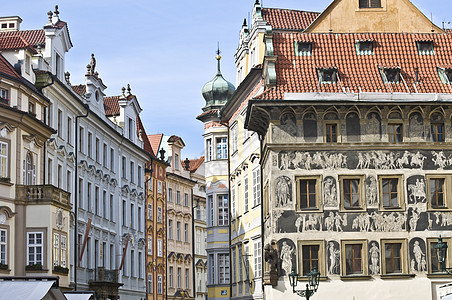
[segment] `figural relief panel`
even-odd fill
[[[368,253],[369,251],[368,258],[369,274],[372,275],[378,275],[380,272],[380,252],[379,243],[376,241],[370,241],[368,245]]]
[[[334,241],[329,241],[327,244],[327,252],[328,270],[327,270],[329,275],[340,275],[340,246],[338,242]]]
[[[276,201],[275,206],[278,208],[285,208],[292,207],[293,202],[292,195],[292,183],[289,177],[285,176],[279,176],[275,181],[275,197]]]
[[[369,207],[378,205],[377,190],[377,179],[373,176],[368,176],[366,179],[366,195],[367,203]]]
[[[278,246],[280,257],[280,275],[283,276],[287,276],[291,273],[293,269],[297,270],[296,261],[296,247],[294,242],[290,239],[285,238],[278,241]]]
[[[423,118],[421,114],[417,112],[410,114],[409,121],[409,137],[416,140],[421,140],[424,136],[424,122]]]
[[[409,245],[410,262],[409,264],[411,273],[412,272],[426,272],[427,270],[426,247],[425,241],[423,239],[419,238],[414,238],[410,240]]]
[[[338,206],[337,193],[337,187],[335,178],[328,176],[323,181],[323,195],[324,207],[330,208],[333,207],[333,208]]]
[[[426,197],[426,191],[425,180],[424,176],[412,176],[408,178],[407,179],[408,203],[409,204],[425,203],[427,198]]]

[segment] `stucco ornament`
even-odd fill
[[[334,243],[333,242],[329,242],[328,248],[329,260],[329,264],[328,273],[333,275],[334,274],[339,274],[340,254],[340,250],[337,248],[336,248]]]
[[[294,251],[295,250],[291,247],[285,242],[284,241],[281,250],[281,254],[280,258],[282,259],[282,268],[285,272],[286,275],[290,274],[292,270],[292,255]]]
[[[3,214],[0,214],[0,224],[5,224],[7,219],[7,217],[5,213],[1,213]]]
[[[7,130],[8,129],[4,128],[0,131],[0,137],[5,138],[7,137]]]
[[[386,153],[382,151],[370,151],[372,152],[358,153],[358,162],[357,169],[369,169],[371,168],[384,170],[409,167],[413,167],[422,169],[426,156],[425,156],[419,152],[415,153],[411,153],[406,150],[402,156],[398,153],[392,152]]]
[[[452,157],[446,158],[446,156],[444,152],[442,151],[439,152],[433,151],[431,152],[434,157],[432,159],[435,165],[439,167],[439,169],[443,169],[446,167],[451,165],[452,163]]]
[[[419,213],[417,208],[413,208],[415,209],[412,209],[412,215],[409,221],[410,229],[412,231],[416,231],[417,225],[420,218],[420,213]]]
[[[331,177],[326,177],[323,183],[323,189],[324,205],[327,207],[334,207],[338,205],[337,198],[337,192],[335,179]]]
[[[371,275],[375,275],[379,274],[380,270],[379,262],[380,252],[376,242],[372,242],[369,251],[370,263],[369,267]]]
[[[326,152],[317,152],[312,154],[308,152],[304,152],[296,151],[286,152],[284,151],[279,154],[279,170],[293,169],[291,170],[298,169],[311,170],[312,168],[323,169],[336,169],[343,168],[347,167],[347,155],[340,153],[335,153],[331,154]]]
[[[426,264],[425,255],[419,245],[419,241],[415,241],[414,243],[413,250],[413,255],[417,266],[417,270],[418,272],[422,272],[425,271],[426,267]],[[414,269],[414,268],[415,267],[411,268]]]
[[[408,185],[408,189],[410,193],[409,198],[412,202],[418,203],[421,202],[425,202],[426,200],[425,181],[422,179],[417,179],[415,184],[412,184]]]
[[[63,211],[60,209],[58,209],[55,216],[55,222],[57,229],[62,230],[64,227],[64,219]]]
[[[368,204],[370,205],[374,205],[378,204],[377,197],[377,181],[375,177],[371,176],[369,176],[367,180],[368,183],[366,187],[366,195],[368,200]]]
[[[339,215],[339,213],[334,214],[334,212],[330,212],[328,217],[326,217],[324,223],[327,231],[332,233],[335,229],[336,232],[341,232],[343,231],[342,226],[347,226],[347,218],[345,214],[343,217]]]
[[[448,212],[434,212],[434,216],[436,217],[436,221],[435,222],[436,224],[442,226],[440,227],[452,226],[452,213]]]
[[[291,205],[292,203],[292,184],[290,180],[287,176],[281,176],[276,179],[276,185],[275,183],[276,189],[276,207],[287,207]]]

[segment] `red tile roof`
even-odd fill
[[[221,110],[218,109],[211,109],[213,110],[209,110],[204,112],[196,117],[198,119],[202,119],[203,117],[212,116],[218,116],[218,112]]]
[[[118,116],[120,113],[120,109],[118,101],[119,101],[120,96],[114,96],[110,97],[104,97],[104,107],[106,116]]]
[[[271,25],[273,30],[278,29],[285,29],[304,30],[321,14],[317,12],[312,12],[293,10],[288,9],[266,8],[262,8],[262,18],[266,21]]]
[[[74,86],[72,86],[72,88],[77,94],[82,96],[86,94],[86,86],[82,84]]]
[[[0,54],[0,77],[2,73],[16,79],[21,80],[22,80],[22,78],[15,70],[7,60]]]
[[[152,135],[148,135],[148,139],[155,154],[156,153],[159,151],[159,150],[162,138],[163,138],[163,134],[156,134]]]
[[[45,34],[44,30],[40,29],[41,30],[28,30],[20,31],[0,32],[0,50],[17,49],[21,49],[26,47],[30,47],[36,48],[40,44],[45,44]]]
[[[437,71],[438,67],[447,68],[452,65],[452,34],[379,33],[365,34],[352,33],[348,34],[322,34],[287,32],[274,32],[273,37],[274,53],[277,58],[276,63],[277,82],[276,87],[270,89],[259,95],[257,99],[277,100],[284,99],[284,93],[329,92],[338,93],[343,92],[342,86],[347,92],[389,92],[415,93],[414,84],[417,70],[420,83],[416,85],[418,93],[452,93],[451,87],[442,83]],[[319,85],[317,68],[337,67],[340,83]],[[388,68],[399,66],[405,82],[384,84],[378,67]],[[294,46],[296,42],[301,40],[308,40],[312,42],[312,56],[296,56]],[[355,43],[360,40],[373,40],[374,55],[358,55],[355,49]],[[416,40],[434,40],[434,55],[422,55],[418,53]]]
[[[198,159],[190,159],[189,168],[190,172],[196,172],[197,170],[201,165],[204,162],[205,158],[204,156],[203,156]],[[185,166],[185,162],[183,161],[181,161],[181,164]]]

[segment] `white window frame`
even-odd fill
[[[260,174],[260,168],[259,166],[253,170],[253,203],[254,207],[260,204],[261,202],[261,193]]]
[[[219,280],[219,284],[228,284],[230,280],[229,260],[229,255],[227,254],[218,254],[218,263],[219,269],[218,267]]]
[[[34,231],[32,232],[27,232],[27,265],[41,263],[39,264],[44,265],[44,232]],[[34,243],[30,243],[30,237],[33,236],[35,242]],[[39,234],[40,236],[41,242],[39,243],[36,242]],[[41,255],[41,259],[39,260],[38,261],[37,257],[39,253]],[[31,255],[33,255],[33,259],[31,261],[30,258]],[[29,253],[31,249],[33,249],[33,253]]]
[[[153,294],[153,275],[154,274],[150,273],[148,275],[148,292],[149,294]]]
[[[158,206],[157,211],[157,222],[162,222],[162,213],[163,215],[162,211],[162,207],[160,206]]]
[[[148,252],[147,250],[148,255],[153,255],[153,248],[152,241],[152,237],[148,237]]]
[[[7,178],[9,177],[9,173],[8,170],[9,166],[8,164],[9,160],[8,153],[9,155],[8,143],[0,141],[0,177],[3,178]]]
[[[158,239],[158,257],[163,257],[163,241],[160,239]]]
[[[254,278],[258,278],[262,277],[262,243],[260,238],[257,238],[253,240],[253,246],[254,256],[253,254],[254,262]]]
[[[0,263],[6,265],[7,265],[8,259],[8,233],[7,229],[1,228],[0,229]]]

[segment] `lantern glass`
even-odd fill
[[[298,278],[298,274],[294,271],[296,270],[294,268],[291,273],[290,275],[289,273],[289,281],[292,287],[293,285],[294,289],[297,285]]]
[[[312,289],[317,290],[319,284],[320,274],[316,269],[315,266],[308,275],[309,284]]]
[[[437,259],[440,264],[441,269],[444,270],[446,266],[445,265],[446,258],[447,252],[447,247],[448,249],[447,243],[443,243],[442,238],[441,236],[438,241],[437,245],[435,245],[436,255],[437,255]]]

